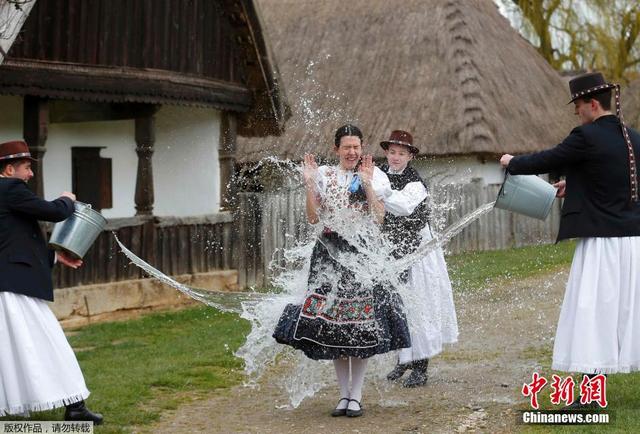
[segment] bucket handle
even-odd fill
[[[76,210],[81,213],[82,213],[87,209],[91,210],[92,209],[92,205],[89,203],[87,203],[76,201],[77,204],[80,204],[81,207],[80,210]]]
[[[505,169],[505,173],[503,182],[500,189],[498,193],[498,197],[503,197],[505,196],[504,189],[505,184],[509,174],[508,170]]]

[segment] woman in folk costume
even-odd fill
[[[578,238],[559,320],[554,345],[552,369],[589,374],[628,372],[640,369],[640,204],[638,194],[637,158],[640,154],[640,133],[624,125],[620,105],[619,85],[607,83],[601,73],[594,72],[579,76],[570,81],[571,100],[581,125],[577,127],[558,145],[548,150],[529,155],[519,156],[503,155],[500,162],[512,174],[562,173],[566,179],[556,184],[559,196],[564,198],[558,240]],[[615,89],[616,115],[611,112],[611,91]]]
[[[386,377],[392,381],[399,380],[409,368],[413,370],[410,375],[402,384],[406,387],[423,386],[427,381],[427,370],[429,359],[442,351],[443,344],[457,342],[458,328],[452,293],[452,289],[442,249],[438,247],[410,268],[404,279],[408,286],[408,297],[405,301],[408,322],[410,327],[412,346],[400,351],[397,367]],[[415,251],[421,242],[431,240],[432,235],[428,219],[429,209],[427,201],[427,188],[419,174],[408,164],[419,151],[413,144],[412,134],[404,131],[396,130],[391,133],[389,140],[381,142],[387,158],[387,163],[381,167],[387,175],[391,184],[392,192],[385,200],[386,211],[383,228],[395,246],[393,254],[397,259]]]
[[[400,297],[390,288],[377,283],[369,283],[356,273],[366,265],[366,260],[347,239],[354,233],[366,236],[365,231],[358,231],[358,225],[379,225],[384,217],[383,197],[390,193],[389,182],[385,174],[374,165],[370,156],[362,157],[362,132],[352,124],[339,127],[335,134],[334,150],[340,160],[337,166],[317,166],[313,155],[305,155],[304,176],[306,195],[306,210],[308,221],[314,224],[320,222],[325,226],[318,238],[312,254],[306,295],[301,305],[288,305],[281,317],[273,336],[278,342],[302,350],[307,357],[316,360],[333,360],[341,395],[332,416],[347,416],[354,417],[362,415],[361,397],[367,360],[371,356],[410,346],[410,337]],[[341,263],[338,259],[353,258],[347,263]],[[348,381],[351,374],[351,387]]]

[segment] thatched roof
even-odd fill
[[[332,135],[337,127],[350,120],[360,126],[374,147],[394,129],[405,129],[412,132],[422,154],[434,155],[522,153],[542,149],[560,141],[575,124],[571,106],[567,106],[568,90],[562,79],[510,25],[491,0],[259,0],[267,35],[272,45],[293,114],[282,136],[256,139],[239,138],[238,161],[254,161],[269,155],[299,159],[306,150],[331,156]]]
[[[621,98],[622,111],[625,122],[630,126],[636,129],[640,129],[640,78],[630,83],[627,87],[623,88]]]

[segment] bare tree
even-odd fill
[[[640,34],[640,11],[636,0],[590,0],[593,7],[600,19],[597,24],[588,24],[589,33],[593,36],[596,46],[592,63],[594,68],[604,71],[609,76],[615,79],[620,79],[628,81],[638,76],[638,71],[640,64],[640,47],[638,41]]]
[[[580,18],[574,7],[575,0],[511,0],[521,11],[524,18],[522,30],[528,38],[538,40],[532,41],[541,55],[556,69],[568,68],[579,69],[583,68],[583,60],[581,54],[584,49],[584,32]]]
[[[534,44],[539,52],[555,69],[588,70],[597,69],[602,71],[613,80],[628,81],[638,76],[640,68],[640,48],[637,43],[640,36],[640,13],[637,0],[511,0],[522,15],[523,19],[519,30]]]

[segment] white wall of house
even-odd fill
[[[218,149],[221,113],[216,110],[173,106],[163,106],[156,115],[156,140],[153,162],[154,191],[155,195],[154,216],[191,216],[215,213],[219,210],[220,200]],[[138,157],[135,151],[135,124],[133,120],[113,121],[50,124],[46,146],[47,150],[43,162],[45,197],[50,200],[56,198],[63,191],[70,191],[72,187],[71,148],[75,146],[106,147],[101,152],[102,157],[112,159],[112,174],[113,208],[101,210],[106,218],[130,217],[135,215],[135,187]],[[0,115],[0,138],[14,139],[22,137],[22,99],[18,98],[11,101],[0,101],[0,103],[19,105],[19,117],[12,115],[11,120],[4,110]],[[12,136],[12,130],[18,131],[18,136]]]
[[[431,185],[446,184],[465,184],[470,182],[475,178],[481,178],[485,184],[501,184],[504,179],[504,171],[497,160],[482,162],[477,156],[459,156],[457,157],[447,157],[441,158],[419,159],[415,160],[411,163],[424,179],[429,181]]]
[[[106,147],[100,152],[102,157],[112,159],[112,178],[113,208],[102,210],[102,214],[107,218],[128,217],[135,215],[134,198],[137,163],[136,146],[134,137],[135,127],[133,119],[120,121],[85,122],[79,123],[55,123],[50,125],[46,145],[47,150],[43,160],[45,198],[50,200],[56,197],[63,191],[70,191],[72,187],[72,147]]]
[[[23,140],[23,100],[21,97],[7,96],[0,96],[0,143],[15,140]]]
[[[220,175],[218,153],[220,134],[221,113],[213,109],[172,106],[163,106],[156,115],[156,142],[153,160],[155,200],[154,214],[160,216],[188,216],[210,214],[218,211],[220,204]]]

